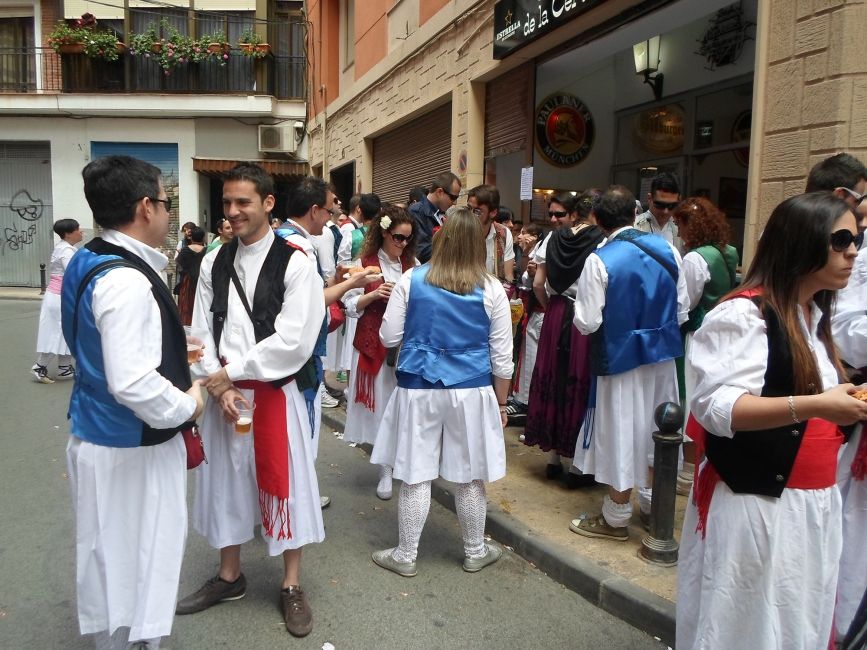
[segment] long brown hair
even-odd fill
[[[411,238],[402,251],[400,259],[406,264],[414,264],[415,254],[415,234],[414,219],[404,208],[391,204],[385,204],[378,216],[373,218],[368,225],[367,230],[360,249],[360,257],[364,258],[370,255],[376,255],[383,245],[384,239],[384,230],[391,232],[396,225],[403,224],[409,224],[412,228]],[[388,217],[390,221],[387,229],[383,229],[381,224],[384,217]]]
[[[834,224],[849,208],[844,201],[824,191],[795,196],[782,202],[773,211],[758,244],[756,254],[740,288],[734,290],[730,296],[745,290],[761,288],[763,302],[775,310],[787,336],[792,355],[795,393],[800,395],[822,392],[822,383],[817,364],[799,324],[798,311],[799,290],[803,277],[820,269],[829,261],[830,237]],[[831,334],[830,319],[836,297],[836,290],[820,290],[812,298],[823,313],[816,331],[842,378],[842,368]]]
[[[457,294],[466,295],[483,286],[487,275],[486,264],[486,248],[485,239],[479,219],[465,206],[454,206],[447,211],[445,224],[434,236],[429,272],[426,279],[427,283]]]

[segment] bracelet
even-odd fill
[[[794,396],[789,395],[787,399],[790,415],[794,423],[801,423],[801,419],[799,418],[795,409]]]

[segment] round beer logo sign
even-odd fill
[[[592,115],[584,103],[576,97],[565,93],[555,93],[546,98],[537,108],[535,124],[536,142],[537,149],[552,164],[561,167],[573,166],[581,162],[591,150],[595,136],[595,129]]]

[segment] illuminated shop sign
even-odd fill
[[[500,0],[494,7],[494,59],[501,59],[534,40],[560,26],[575,17],[601,4],[606,0]]]

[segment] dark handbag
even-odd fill
[[[184,429],[181,432],[187,452],[187,469],[190,470],[199,466],[203,461],[207,464],[207,460],[202,439],[197,426],[194,425]]]

